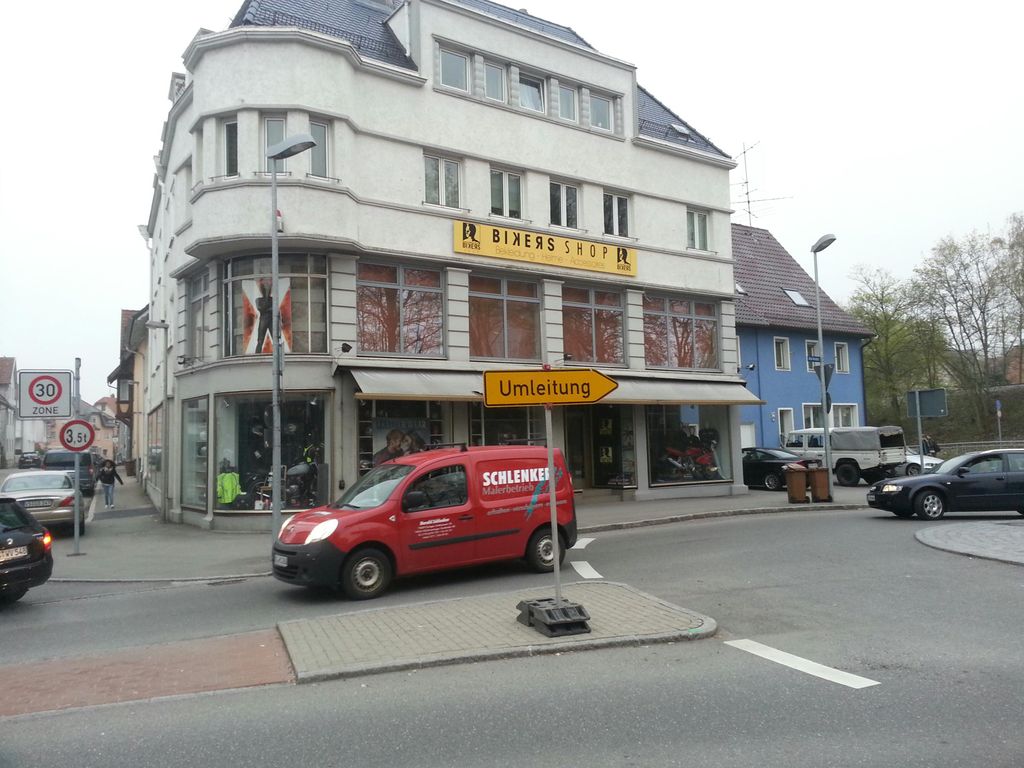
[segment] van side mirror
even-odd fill
[[[410,511],[426,507],[430,504],[427,496],[423,491],[415,490],[411,490],[403,496],[402,507],[403,511]]]

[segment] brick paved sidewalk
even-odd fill
[[[102,654],[0,667],[0,679],[4,679],[4,690],[0,700],[0,717],[18,715],[183,694],[291,682],[295,679],[284,645],[277,631],[272,629],[212,638],[133,648]]]

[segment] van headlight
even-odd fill
[[[309,544],[321,541],[329,537],[338,528],[338,520],[333,518],[316,525],[307,536],[304,544]]]
[[[886,484],[882,486],[881,491],[883,493],[897,493],[902,490],[902,486],[894,484]]]

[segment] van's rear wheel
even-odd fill
[[[366,548],[352,553],[344,562],[341,572],[341,586],[346,596],[354,600],[362,600],[375,598],[384,592],[392,580],[393,568],[390,559],[386,553],[374,548]]]
[[[543,573],[554,571],[554,562],[552,540],[550,533],[550,526],[546,526],[535,531],[528,543],[525,558],[529,566],[535,571]],[[564,562],[565,554],[565,546],[560,535],[559,537],[559,563]]]

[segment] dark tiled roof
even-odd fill
[[[229,26],[294,26],[347,40],[363,55],[369,58],[409,69],[417,69],[384,21],[393,13],[382,4],[379,8],[352,0],[336,0],[332,2],[321,0],[246,0]]]
[[[15,363],[15,358],[7,357],[0,357],[0,386],[5,386],[11,384]]]
[[[347,40],[364,56],[408,69],[417,69],[416,64],[409,59],[385,22],[391,12],[384,1],[378,8],[352,0],[245,0],[230,26],[292,26],[307,29]],[[708,139],[694,129],[646,90],[638,86],[637,95],[640,135],[728,157]],[[592,46],[572,29],[487,0],[452,0],[460,5],[563,41],[593,50]],[[684,125],[689,133],[683,136],[672,125]]]
[[[736,296],[736,321],[738,326],[753,326],[816,330],[815,284],[813,279],[767,230],[732,223],[732,245],[735,281],[747,292]],[[874,335],[834,302],[822,291],[822,328],[833,333],[844,333],[866,338]],[[798,291],[808,302],[809,306],[798,306],[784,293],[784,289]]]

